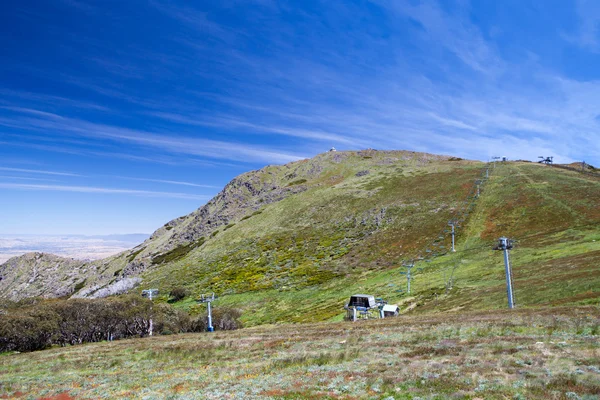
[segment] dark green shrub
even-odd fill
[[[169,295],[172,301],[176,302],[182,300],[189,295],[189,293],[187,289],[183,287],[175,287],[177,288],[173,288],[170,292]]]
[[[152,319],[155,334],[171,334],[194,331],[198,332],[206,330],[206,315],[193,319],[185,312],[174,308],[168,304],[154,304],[149,300],[136,295],[125,295],[102,299],[41,300],[37,299],[24,307],[19,307],[14,303],[7,303],[0,316],[0,352],[11,351],[28,351],[41,350],[56,344],[63,346],[133,337],[143,337],[149,334],[150,323]],[[237,329],[241,327],[239,310],[219,306],[213,313],[213,326],[219,330]]]
[[[41,305],[37,307],[17,312],[12,314],[0,315],[0,352],[7,351],[16,351],[25,352],[45,349],[51,346],[58,334],[58,322],[59,316],[49,307]]]
[[[189,244],[177,247],[165,253],[156,256],[152,258],[152,263],[153,265],[176,261],[182,258],[194,249],[201,246],[206,240],[203,236],[201,238],[194,242],[189,243]]]
[[[85,278],[84,280],[77,283],[74,288],[74,292],[78,292],[80,290],[85,286],[86,280]]]
[[[154,332],[157,334],[174,334],[187,332],[190,330],[191,320],[189,316],[186,312],[174,308],[166,304],[159,304],[154,306],[153,312],[154,318]]]
[[[242,324],[240,320],[241,314],[240,310],[229,307],[221,306],[223,307],[216,307],[214,308],[212,313],[213,317],[213,325],[216,330],[234,330],[242,328]]]
[[[298,185],[308,182],[307,181],[306,179],[299,179],[294,181],[293,181],[288,184],[287,186],[291,186]]]
[[[133,259],[145,249],[143,248],[134,252],[127,257],[127,261],[129,262],[133,261]]]

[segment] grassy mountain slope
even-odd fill
[[[379,254],[383,251],[399,255],[420,246],[421,234],[448,217],[470,186],[462,187],[478,174],[476,163],[465,161],[451,161],[446,157],[411,152],[366,150],[359,152],[324,153],[311,159],[280,166],[270,166],[241,175],[228,184],[215,198],[192,214],[168,222],[138,247],[110,258],[85,264],[86,269],[95,271],[80,279],[86,283],[75,295],[85,297],[104,296],[131,288],[141,276],[150,284],[155,284],[165,291],[175,285],[187,285],[198,291],[211,290],[224,294],[273,289],[300,288],[326,282],[354,270],[354,276],[362,270],[367,271],[389,268],[389,262]],[[446,187],[443,192],[436,188],[439,179]]]
[[[491,250],[498,237],[507,236],[517,240],[512,255],[517,305],[596,304],[600,296],[600,240],[599,179],[593,176],[533,163],[503,163],[490,170],[490,178],[483,184],[480,198],[474,199],[474,182],[482,177],[483,163],[413,152],[368,150],[356,152],[325,153],[311,159],[280,166],[270,166],[238,176],[207,204],[190,215],[166,223],[140,246],[111,258],[82,265],[85,275],[67,281],[76,296],[95,297],[137,288],[158,287],[164,295],[157,301],[165,301],[171,288],[185,286],[195,295],[212,291],[221,297],[218,304],[240,306],[247,325],[281,322],[303,322],[341,318],[343,303],[356,292],[372,293],[413,312],[486,309],[506,307],[502,253]],[[428,258],[417,262],[411,295],[405,293],[405,279],[400,273],[403,259]],[[443,232],[451,218],[463,220],[457,231],[457,253],[449,253],[450,236]],[[189,310],[197,307],[191,297],[176,305]],[[6,264],[0,267],[0,276],[6,273]],[[1,280],[0,293],[8,290]],[[28,293],[24,284],[21,293]]]
[[[600,321],[596,307],[581,306],[546,309],[528,309],[407,316],[354,323],[327,323],[257,327],[235,331],[165,336],[65,347],[30,353],[0,355],[0,398],[111,399],[384,399],[597,399],[600,392]]]
[[[511,257],[517,306],[573,304],[598,304],[600,297],[600,216],[598,208],[600,181],[596,178],[533,163],[497,164],[469,216],[458,230],[457,251],[418,262],[411,296],[406,293],[400,260],[444,252],[436,243],[440,231],[464,206],[474,179],[479,178],[482,165],[455,161],[437,161],[427,166],[420,166],[417,173],[372,175],[367,179],[355,177],[355,170],[348,171],[342,183],[314,189],[272,206],[264,212],[219,234],[218,239],[175,263],[167,270],[150,272],[144,279],[159,287],[164,282],[186,284],[194,291],[212,290],[225,295],[220,303],[244,307],[246,323],[253,324],[286,321],[309,321],[341,318],[341,307],[350,295],[357,292],[366,292],[381,296],[414,312],[491,309],[506,308],[505,280],[502,253],[491,249],[500,236],[509,236],[517,241]],[[438,243],[448,249],[450,240],[448,234]],[[361,198],[360,190],[375,191]]]
[[[246,322],[263,323],[282,321],[304,321],[330,318],[339,315],[341,305],[348,294],[346,288],[353,285],[360,292],[360,285],[370,279],[381,279],[381,274],[396,267],[401,258],[414,256],[439,229],[462,208],[464,200],[472,188],[474,180],[480,176],[482,164],[414,153],[371,152],[356,153],[330,153],[305,162],[310,165],[316,162],[323,166],[322,172],[310,180],[295,180],[290,183],[304,186],[305,190],[276,203],[268,205],[211,235],[210,240],[165,267],[152,268],[142,275],[147,285],[166,289],[172,285],[186,285],[194,292],[213,291],[223,296],[223,303],[247,307]]]

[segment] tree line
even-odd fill
[[[149,336],[151,319],[153,322],[153,334],[162,335],[189,332],[201,332],[206,330],[207,325],[206,316],[191,316],[186,312],[175,308],[168,304],[154,304],[149,300],[136,295],[125,295],[99,299],[76,299],[60,300],[28,299],[20,302],[0,301],[0,352],[13,351],[25,352],[44,349],[56,345],[64,346],[93,342],[117,340],[124,338]],[[213,310],[213,325],[215,329],[226,330],[238,329],[242,326],[239,320],[241,314],[238,310],[224,307],[218,307]]]

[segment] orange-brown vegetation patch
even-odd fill
[[[19,391],[16,392],[10,396],[6,395],[0,395],[0,399],[18,398],[21,397],[25,396],[25,393],[23,393]]]
[[[74,400],[76,399],[72,397],[66,392],[53,396],[40,398],[37,400]]]

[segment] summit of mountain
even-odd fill
[[[170,290],[181,286],[194,295],[174,305],[184,308],[194,307],[193,296],[212,291],[220,296],[220,304],[240,307],[246,324],[341,319],[343,303],[354,293],[371,293],[414,312],[501,308],[506,306],[502,255],[492,249],[501,235],[516,240],[512,256],[516,301],[519,306],[595,303],[600,297],[600,271],[593,266],[600,260],[600,212],[598,208],[600,181],[595,175],[529,162],[501,162],[489,164],[452,157],[405,151],[379,151],[370,149],[359,151],[327,152],[306,160],[251,171],[234,178],[218,195],[194,212],[168,222],[137,247],[106,259],[87,262],[55,259],[53,278],[41,279],[39,262],[35,274],[30,259],[11,259],[0,267],[0,294],[14,299],[29,296],[101,297],[149,287],[160,289],[159,301],[167,301]],[[411,293],[407,294],[403,263],[416,260]],[[449,220],[456,223],[456,252],[450,251]]]

